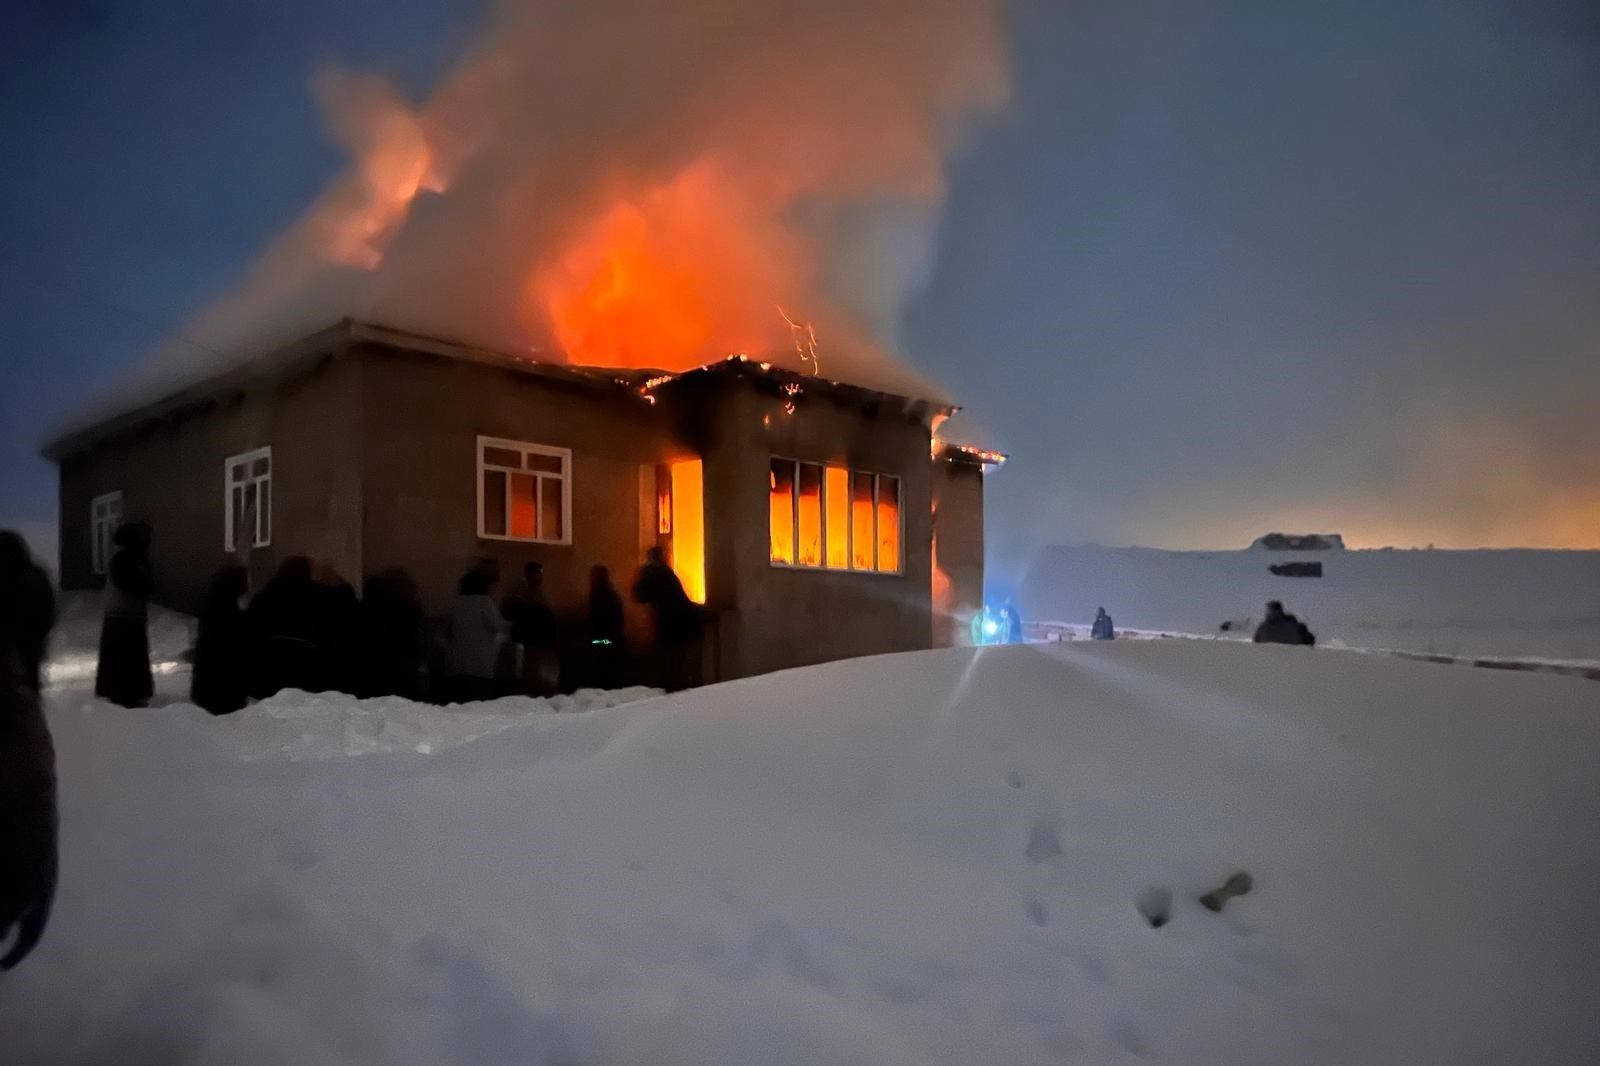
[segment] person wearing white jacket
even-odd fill
[[[479,568],[463,576],[450,611],[446,664],[449,675],[448,702],[459,703],[493,699],[495,695],[496,670],[507,625],[492,596],[492,583],[488,575]]]

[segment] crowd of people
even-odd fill
[[[628,643],[624,602],[605,566],[592,567],[583,617],[565,620],[546,600],[541,566],[529,562],[516,589],[498,601],[499,565],[480,559],[461,577],[448,616],[435,626],[426,618],[415,582],[400,568],[367,577],[359,594],[333,570],[301,556],[289,557],[253,596],[246,567],[230,560],[210,580],[199,608],[190,699],[213,714],[229,714],[285,688],[455,702],[512,694],[547,695],[579,685],[611,688],[636,680],[674,690],[700,683],[702,616],[659,549],[651,549],[633,584],[632,595],[654,618],[654,639],[635,651]],[[53,583],[17,532],[0,530],[0,970],[13,968],[38,944],[49,918],[59,874],[55,754],[42,703],[43,663],[57,615]],[[144,707],[154,695],[148,631],[149,604],[156,589],[149,525],[134,523],[117,529],[109,561],[95,685],[98,697],[124,707]]]
[[[520,583],[500,598],[500,565],[488,557],[474,562],[460,578],[449,610],[441,620],[426,617],[415,581],[402,568],[384,570],[367,577],[359,593],[331,567],[297,555],[282,560],[273,576],[252,596],[247,568],[231,560],[213,576],[201,600],[193,656],[191,700],[214,714],[228,714],[285,689],[460,703],[511,695],[548,696],[580,687],[615,688],[635,680],[673,690],[700,684],[702,609],[691,601],[660,549],[652,548],[631,591],[653,618],[653,640],[636,650],[628,644],[623,600],[605,566],[593,566],[583,612],[561,615],[547,602],[542,565],[526,563]],[[148,526],[133,524],[118,529],[110,562],[96,682],[97,696],[124,707],[145,706],[153,693],[147,630],[148,604],[154,588]]]

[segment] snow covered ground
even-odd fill
[[[834,664],[571,715],[525,700],[455,710],[287,695],[223,720],[179,703],[129,712],[92,702],[81,679],[62,677],[51,697],[63,792],[63,889],[39,953],[0,981],[0,1060],[33,1066],[351,1066],[849,1064],[1218,1063],[1580,1064],[1600,1061],[1596,750],[1600,743],[1600,684],[1567,678],[1501,674],[1327,651],[1196,642],[1121,642],[931,652]],[[1195,901],[1237,868],[1252,874],[1255,890],[1213,915]],[[168,700],[182,692],[182,669],[158,679]]]
[[[1120,627],[1214,636],[1223,621],[1261,617],[1263,602],[1276,597],[1308,622],[1322,644],[1339,647],[1393,649],[1442,654],[1600,663],[1600,551],[1476,551],[1190,552],[1084,547],[1052,548],[991,562],[990,575],[999,588],[1014,588],[1025,619],[1088,624],[1097,606],[1105,606]],[[1325,575],[1322,579],[1282,578],[1268,573],[1269,564],[1297,560],[1321,560]]]

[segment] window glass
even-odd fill
[[[899,478],[882,474],[878,479],[877,518],[877,570],[884,572],[898,572],[900,568],[900,529]]]
[[[850,527],[849,472],[845,467],[829,466],[825,472],[824,502],[826,511],[825,520],[826,564],[829,568],[847,569],[850,565],[849,537]]]
[[[798,540],[795,560],[800,566],[816,567],[822,565],[822,467],[816,464],[800,463],[798,470],[797,496]]]
[[[538,535],[536,523],[536,478],[522,474],[511,474],[509,478],[510,489],[509,498],[509,535],[514,538],[525,539],[535,539]]]
[[[483,487],[483,532],[492,536],[505,536],[507,531],[506,512],[506,474],[500,471],[486,470],[482,473]]]
[[[791,566],[795,560],[794,499],[795,463],[789,460],[773,459],[770,466],[769,485],[770,557],[772,562]]]
[[[874,570],[874,477],[871,473],[851,472],[851,506],[852,568],[859,570]]]

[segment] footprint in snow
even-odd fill
[[[1139,895],[1135,902],[1138,911],[1151,927],[1159,929],[1170,921],[1173,896],[1171,890],[1162,886],[1151,886]]]
[[[1048,913],[1044,902],[1036,896],[1028,896],[1024,901],[1024,913],[1032,924],[1041,928],[1046,927],[1049,922]]]
[[[1040,864],[1063,854],[1058,821],[1053,818],[1039,815],[1031,825],[1025,852],[1026,859],[1033,864]]]

